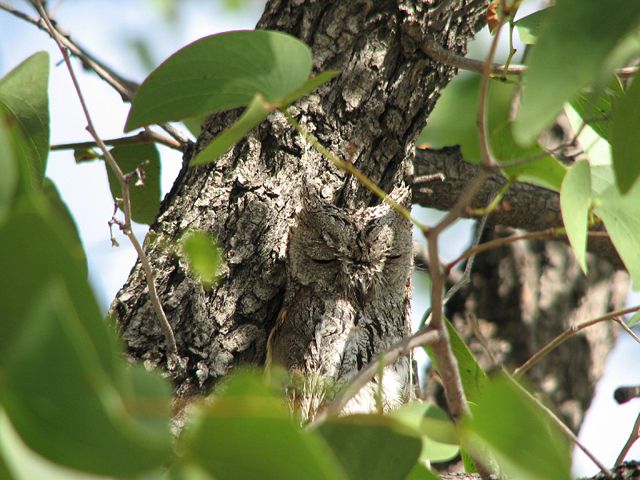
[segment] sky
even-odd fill
[[[260,0],[241,2],[248,4],[246,9],[230,11],[219,2],[183,0],[180,6],[180,15],[173,26],[162,20],[158,6],[163,0],[123,0],[119,1],[77,0],[56,1],[50,0],[49,4],[63,28],[80,44],[118,72],[138,82],[145,77],[145,69],[130,47],[133,39],[143,39],[153,46],[152,55],[156,63],[188,43],[204,36],[222,31],[253,28],[262,9]],[[76,164],[71,151],[50,153],[46,174],[55,182],[76,220],[89,262],[90,279],[104,311],[126,279],[135,259],[135,254],[126,239],[118,233],[119,248],[112,247],[107,223],[114,212],[104,167],[100,162]],[[36,51],[50,51],[52,62],[50,83],[51,143],[56,144],[91,140],[85,129],[86,123],[57,48],[48,36],[35,27],[0,10],[0,77]],[[613,390],[620,385],[640,384],[640,347],[623,334],[607,363],[605,376],[598,386],[598,391],[581,432],[581,440],[589,446],[605,464],[612,465],[632,426],[640,406],[638,399],[620,407],[612,399]],[[98,132],[102,138],[121,137],[128,107],[108,85],[94,75],[82,71],[77,61],[74,65]],[[463,219],[446,232],[441,239],[444,258],[453,259],[470,242],[472,222]],[[181,164],[180,153],[160,146],[162,161],[162,193],[168,192]],[[429,287],[422,278],[416,277],[413,311],[417,322],[429,301],[423,293]],[[581,453],[574,458],[574,474],[591,475],[596,469]],[[436,220],[438,213],[421,211],[416,213],[431,222]],[[28,12],[30,7],[23,1],[8,1],[10,5]],[[138,225],[134,229],[140,239],[145,235],[146,227]],[[640,458],[640,445],[636,445],[629,458]]]

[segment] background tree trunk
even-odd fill
[[[188,360],[186,371],[172,373],[178,396],[204,393],[236,364],[263,364],[267,339],[282,304],[286,278],[285,251],[288,230],[300,205],[299,191],[305,179],[316,178],[323,184],[322,195],[344,208],[359,208],[377,203],[373,196],[354,179],[335,168],[296,136],[280,114],[274,114],[214,165],[188,169],[186,165],[195,152],[188,152],[181,172],[144,244],[157,275],[158,291],[176,335],[180,354]],[[465,53],[467,40],[483,25],[487,0],[442,0],[447,6],[430,18],[428,1],[355,1],[273,0],[267,3],[258,27],[285,31],[305,41],[313,50],[315,72],[338,68],[343,74],[295,104],[295,117],[337,155],[349,160],[386,191],[412,179],[414,143],[441,91],[455,73],[455,69],[435,62],[422,53],[421,46],[428,39],[458,53]],[[505,358],[516,363],[533,351],[554,331],[547,325],[571,321],[570,313],[583,298],[592,297],[591,280],[582,282],[573,266],[554,284],[552,275],[544,284],[542,271],[553,266],[555,273],[572,261],[567,249],[553,253],[545,245],[518,255],[522,246],[479,260],[473,283],[465,298],[450,307],[456,322],[470,308],[479,318],[499,322],[502,336],[500,349],[513,355]],[[161,366],[165,357],[164,343],[150,304],[138,263],[111,306],[131,356]],[[173,247],[187,228],[213,232],[225,252],[225,268],[220,282],[208,291],[192,278],[177,256]],[[552,386],[561,403],[575,397],[577,379],[566,385],[568,372],[585,372],[590,386],[600,372],[591,370],[591,363],[601,363],[604,350],[591,348],[588,335],[578,342],[587,345]],[[200,149],[237,117],[238,111],[211,116],[197,142]],[[619,289],[606,290],[613,271],[604,267],[597,283],[608,292],[602,294],[603,302],[588,315],[620,303]],[[422,205],[437,204],[433,196],[420,197]],[[447,178],[443,184],[453,186],[460,184],[460,178]],[[550,295],[556,300],[545,307],[537,304]],[[549,317],[549,323],[537,324],[541,316]],[[535,378],[547,381],[543,370]]]

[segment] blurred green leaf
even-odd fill
[[[16,430],[29,447],[50,460],[73,468],[101,474],[130,475],[160,465],[168,460],[170,451],[168,396],[159,394],[158,380],[150,380],[143,384],[138,374],[127,371],[121,362],[115,336],[102,317],[84,272],[72,254],[70,236],[62,233],[59,220],[51,216],[47,206],[37,197],[23,197],[15,206],[10,216],[0,227],[0,249],[11,254],[0,256],[0,319],[0,361],[4,378],[0,385],[0,400]],[[46,248],[41,247],[46,238]]]
[[[253,480],[257,478],[272,478],[282,480],[314,479],[338,480],[347,478],[327,446],[314,432],[305,432],[293,421],[283,399],[272,394],[270,385],[265,385],[262,376],[243,374],[238,377],[229,379],[219,388],[212,404],[195,413],[191,425],[183,438],[184,460],[199,465],[217,480]]]
[[[4,364],[4,355],[13,348],[11,339],[18,335],[22,327],[19,319],[25,317],[32,304],[34,293],[40,291],[54,279],[62,277],[70,290],[74,292],[73,298],[75,310],[85,319],[99,319],[99,321],[87,321],[85,326],[100,359],[101,369],[107,372],[113,381],[117,380],[117,360],[114,352],[116,347],[115,338],[102,319],[94,294],[89,285],[85,274],[76,257],[71,254],[73,247],[67,234],[62,233],[58,220],[52,217],[49,211],[38,198],[24,197],[14,208],[11,215],[4,224],[0,226],[0,251],[7,253],[0,256],[0,303],[0,364]],[[46,239],[46,249],[42,244]]]
[[[457,78],[444,89],[425,127],[417,140],[417,145],[421,147],[439,148],[447,146],[460,145],[464,160],[471,163],[479,163],[481,158],[478,135],[477,119],[478,96],[480,77],[476,75],[468,75]],[[514,85],[500,82],[491,82],[488,103],[488,127],[490,132],[507,120],[512,96],[515,90]]]
[[[571,245],[580,266],[585,274],[587,273],[586,254],[588,221],[591,204],[591,175],[589,162],[585,160],[580,160],[570,167],[562,184],[560,195],[561,212],[566,231]]]
[[[588,124],[596,133],[609,142],[610,140],[611,114],[614,101],[623,95],[622,86],[617,78],[614,78],[606,87],[593,89],[588,92],[582,91],[577,94],[571,102],[571,105],[580,116],[584,122]]]
[[[571,100],[580,89],[597,82],[602,75],[603,64],[620,39],[637,26],[640,19],[640,3],[635,0],[586,1],[558,0],[540,29],[538,41],[532,52],[523,81],[525,86],[520,111],[514,125],[514,136],[519,143],[527,145],[532,143],[540,132],[549,125],[560,112],[564,102]]]
[[[192,117],[183,119],[182,122],[192,135],[196,138],[198,138],[202,130],[202,126],[207,119],[207,115],[199,115],[201,116]]]
[[[69,236],[70,240],[69,249],[69,253],[75,257],[79,266],[84,274],[87,275],[88,269],[86,255],[83,247],[78,228],[72,215],[66,204],[61,197],[56,186],[49,178],[44,178],[42,191],[51,210],[52,220],[60,226]]]
[[[27,447],[12,427],[5,413],[0,410],[0,451],[4,454],[7,467],[12,471],[8,477],[0,466],[0,479],[6,480],[109,480],[105,477],[93,475],[56,464],[38,455],[32,450]]]
[[[262,95],[268,103],[277,102],[299,87],[308,78],[312,65],[311,49],[301,41],[287,34],[274,31],[256,30],[227,32],[202,38],[175,53],[150,74],[140,87],[134,99],[125,127],[125,131],[153,123],[159,123],[207,114],[248,105],[257,93]]]
[[[422,449],[419,459],[435,462],[440,462],[452,459],[459,453],[458,436],[454,425],[447,414],[434,404],[418,402],[411,402],[388,414],[405,426],[414,431],[416,435],[422,439]]]
[[[450,337],[451,347],[457,362],[464,390],[468,400],[472,409],[480,396],[488,381],[487,375],[481,367],[465,343],[460,337],[451,322],[445,317],[447,329]],[[438,369],[437,360],[429,347],[425,347],[425,350],[429,356],[435,368]]]
[[[522,18],[515,23],[515,26],[519,34],[521,40],[524,44],[531,45],[535,44],[537,41],[540,28],[543,23],[548,17],[550,9],[546,7],[545,9],[539,10],[529,15]]]
[[[477,441],[487,447],[508,476],[524,480],[554,479],[555,480],[570,480],[570,449],[567,441],[556,425],[551,423],[544,412],[509,380],[498,376],[490,382],[483,391],[480,400],[473,413],[473,417],[464,422],[463,428],[470,439],[466,444],[478,446]],[[477,455],[484,455],[484,448],[478,448]]]
[[[132,220],[136,222],[149,225],[154,222],[159,210],[160,204],[160,158],[156,147],[152,144],[135,144],[131,145],[120,145],[109,150],[125,175],[131,174],[131,179],[129,187]],[[105,162],[111,192],[114,199],[122,197],[120,185],[115,174]]]
[[[317,430],[329,445],[347,473],[350,480],[375,480],[400,479],[404,478],[410,473],[417,461],[421,450],[421,443],[419,439],[403,432],[392,418],[380,415],[368,414],[370,415],[354,415],[328,420],[319,425]]]
[[[128,416],[127,412],[136,408],[152,409],[155,403],[120,396],[102,368],[86,324],[102,321],[99,317],[93,319],[81,318],[73,304],[63,280],[59,277],[35,295],[31,303],[32,308],[21,321],[20,334],[12,338],[13,348],[8,355],[0,398],[16,431],[31,448],[52,461],[77,469],[99,474],[125,476],[139,473],[161,465],[169,459],[171,443],[168,428],[169,417],[166,406],[164,436],[158,428],[146,432]],[[168,396],[161,402],[168,406]]]
[[[529,147],[521,147],[514,140],[512,134],[512,122],[506,122],[499,126],[491,132],[490,139],[494,155],[499,163],[527,159],[535,159],[519,165],[502,169],[503,174],[510,180],[524,182],[540,186],[554,191],[559,192],[567,168],[554,157],[546,153],[539,145],[535,144]]]
[[[192,271],[195,275],[203,284],[207,288],[214,284],[217,280],[221,259],[220,250],[213,238],[208,234],[204,232],[192,231],[187,234],[182,242],[182,251]]]
[[[422,464],[418,463],[414,467],[405,480],[439,480],[442,478],[438,474],[427,468]]]
[[[640,249],[640,182],[637,182],[626,195],[621,194],[615,186],[611,186],[602,192],[596,200],[594,212],[602,219],[614,245],[630,275],[634,290],[640,289]]]
[[[640,320],[640,311],[637,311],[627,322],[627,326],[630,328],[634,327]]]
[[[611,130],[611,146],[613,165],[617,185],[622,193],[627,193],[640,175],[640,140],[637,135],[640,130],[640,75],[636,74],[632,83],[624,95],[616,101]]]
[[[0,224],[11,206],[18,183],[18,160],[14,152],[9,123],[11,121],[9,116],[0,107],[0,171],[3,173],[0,176]]]
[[[241,139],[250,131],[264,120],[274,110],[274,106],[267,104],[260,95],[256,95],[251,101],[239,119],[221,133],[210,143],[192,159],[190,163],[192,166],[204,164],[215,161],[221,156],[227,152]]]
[[[17,122],[23,141],[19,144],[24,153],[30,167],[33,177],[39,185],[44,177],[49,149],[49,111],[48,96],[49,56],[47,52],[38,52],[25,60],[0,80],[0,104]]]

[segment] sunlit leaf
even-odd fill
[[[446,461],[452,459],[459,453],[458,436],[454,424],[446,413],[434,404],[418,402],[411,402],[390,413],[392,417],[415,432],[422,440],[422,447],[420,459],[436,462]]]
[[[134,99],[125,127],[126,131],[145,125],[193,117],[248,105],[257,93],[268,102],[279,101],[301,86],[309,76],[312,64],[311,49],[301,41],[290,35],[275,31],[257,30],[227,32],[203,38],[183,48],[174,54],[149,75],[140,87]]]
[[[292,418],[283,400],[273,395],[269,386],[264,384],[263,378],[245,374],[228,380],[218,391],[212,404],[195,413],[191,426],[184,437],[185,460],[199,465],[217,480],[253,480],[257,478],[271,478],[283,480],[311,479],[338,480],[347,478],[328,447],[316,433],[302,431]]]
[[[220,250],[213,238],[208,233],[195,231],[187,234],[182,242],[182,251],[192,271],[205,287],[209,287],[216,282],[219,271],[221,259]]]
[[[465,422],[464,429],[470,440],[468,444],[476,445],[477,455],[484,455],[484,450],[478,446],[478,442],[488,448],[509,477],[525,480],[538,480],[543,479],[570,480],[570,452],[568,443],[559,428],[550,422],[543,410],[524,394],[509,380],[499,377],[490,382],[484,390],[471,418]]]
[[[191,165],[199,165],[212,162],[216,160],[230,149],[252,129],[263,121],[276,107],[266,103],[260,95],[256,95],[238,120],[220,134],[191,160]]]
[[[523,78],[524,90],[521,107],[514,126],[514,136],[519,143],[531,144],[540,132],[551,123],[561,110],[564,102],[569,101],[580,89],[596,82],[603,74],[602,70],[605,60],[622,37],[637,26],[640,19],[640,3],[635,0],[586,1],[558,0],[550,11],[539,32],[538,40],[528,62],[529,67]]]
[[[350,480],[384,480],[394,478],[405,478],[417,462],[421,449],[421,443],[418,438],[404,433],[397,427],[396,421],[388,417],[370,414],[371,415],[354,415],[326,421],[319,425],[317,430],[329,445],[347,473]]]
[[[582,91],[577,94],[571,102],[571,105],[584,121],[599,135],[606,140],[610,142],[611,117],[613,105],[615,100],[622,96],[623,91],[618,78],[613,78],[609,85],[589,91]]]
[[[529,183],[559,192],[567,168],[554,157],[548,154],[537,144],[527,147],[521,147],[513,139],[511,122],[506,122],[499,126],[491,132],[490,140],[494,154],[498,163],[507,163],[511,161],[523,161],[521,164],[503,169],[504,175],[511,180]]]
[[[160,157],[154,144],[133,144],[131,145],[121,145],[114,147],[110,151],[123,173],[130,176],[129,188],[132,221],[148,225],[154,222],[159,210],[160,202]],[[111,192],[114,199],[122,197],[120,185],[115,174],[105,161]]]
[[[617,185],[622,193],[627,193],[640,175],[640,139],[638,135],[640,128],[640,75],[636,74],[632,83],[624,95],[616,101],[611,130],[611,146],[613,165]]]
[[[49,147],[49,113],[48,96],[49,56],[48,52],[38,52],[25,60],[0,80],[0,104],[10,113],[17,123],[23,139],[21,145],[36,182],[42,181],[46,167]]]
[[[459,77],[444,89],[432,113],[429,117],[427,125],[418,138],[417,145],[438,148],[455,145],[460,145],[464,160],[471,163],[479,163],[481,159],[476,118],[480,80],[479,75]],[[497,82],[492,82],[488,102],[488,129],[492,131],[507,120],[512,96],[515,90],[513,85]]]
[[[570,243],[583,272],[587,273],[586,256],[587,235],[589,211],[591,204],[591,176],[589,163],[585,160],[579,160],[569,169],[562,184],[560,199],[562,217]]]
[[[542,24],[547,19],[550,9],[546,8],[535,12],[518,20],[515,25],[521,40],[525,44],[531,45],[536,43],[538,39],[538,35]]]
[[[640,249],[640,183],[636,183],[628,193],[622,195],[615,186],[609,187],[597,198],[595,212],[603,221],[612,241],[631,277],[634,289],[640,289]]]

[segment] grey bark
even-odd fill
[[[144,245],[157,275],[158,290],[176,335],[181,356],[188,358],[186,374],[173,374],[178,396],[203,393],[232,367],[242,363],[262,364],[265,357],[266,340],[282,304],[286,276],[285,261],[287,232],[299,207],[299,191],[303,180],[313,178],[323,185],[322,196],[333,198],[336,207],[358,208],[376,204],[371,194],[354,179],[337,170],[292,132],[280,115],[273,115],[213,166],[183,169]],[[466,41],[481,25],[485,1],[453,1],[439,17],[428,19],[428,2],[418,1],[269,1],[258,27],[286,31],[305,41],[313,50],[315,72],[339,68],[343,73],[319,91],[296,103],[295,114],[300,122],[334,152],[352,162],[387,192],[410,177],[414,142],[442,89],[455,73],[453,68],[435,63],[421,53],[420,44],[428,35],[447,48],[464,53]],[[131,356],[161,365],[166,351],[154,319],[138,264],[111,306]],[[191,277],[171,246],[187,228],[209,231],[215,235],[225,251],[225,268],[220,282],[207,292]],[[198,142],[199,149],[237,117],[237,111],[210,117]]]

